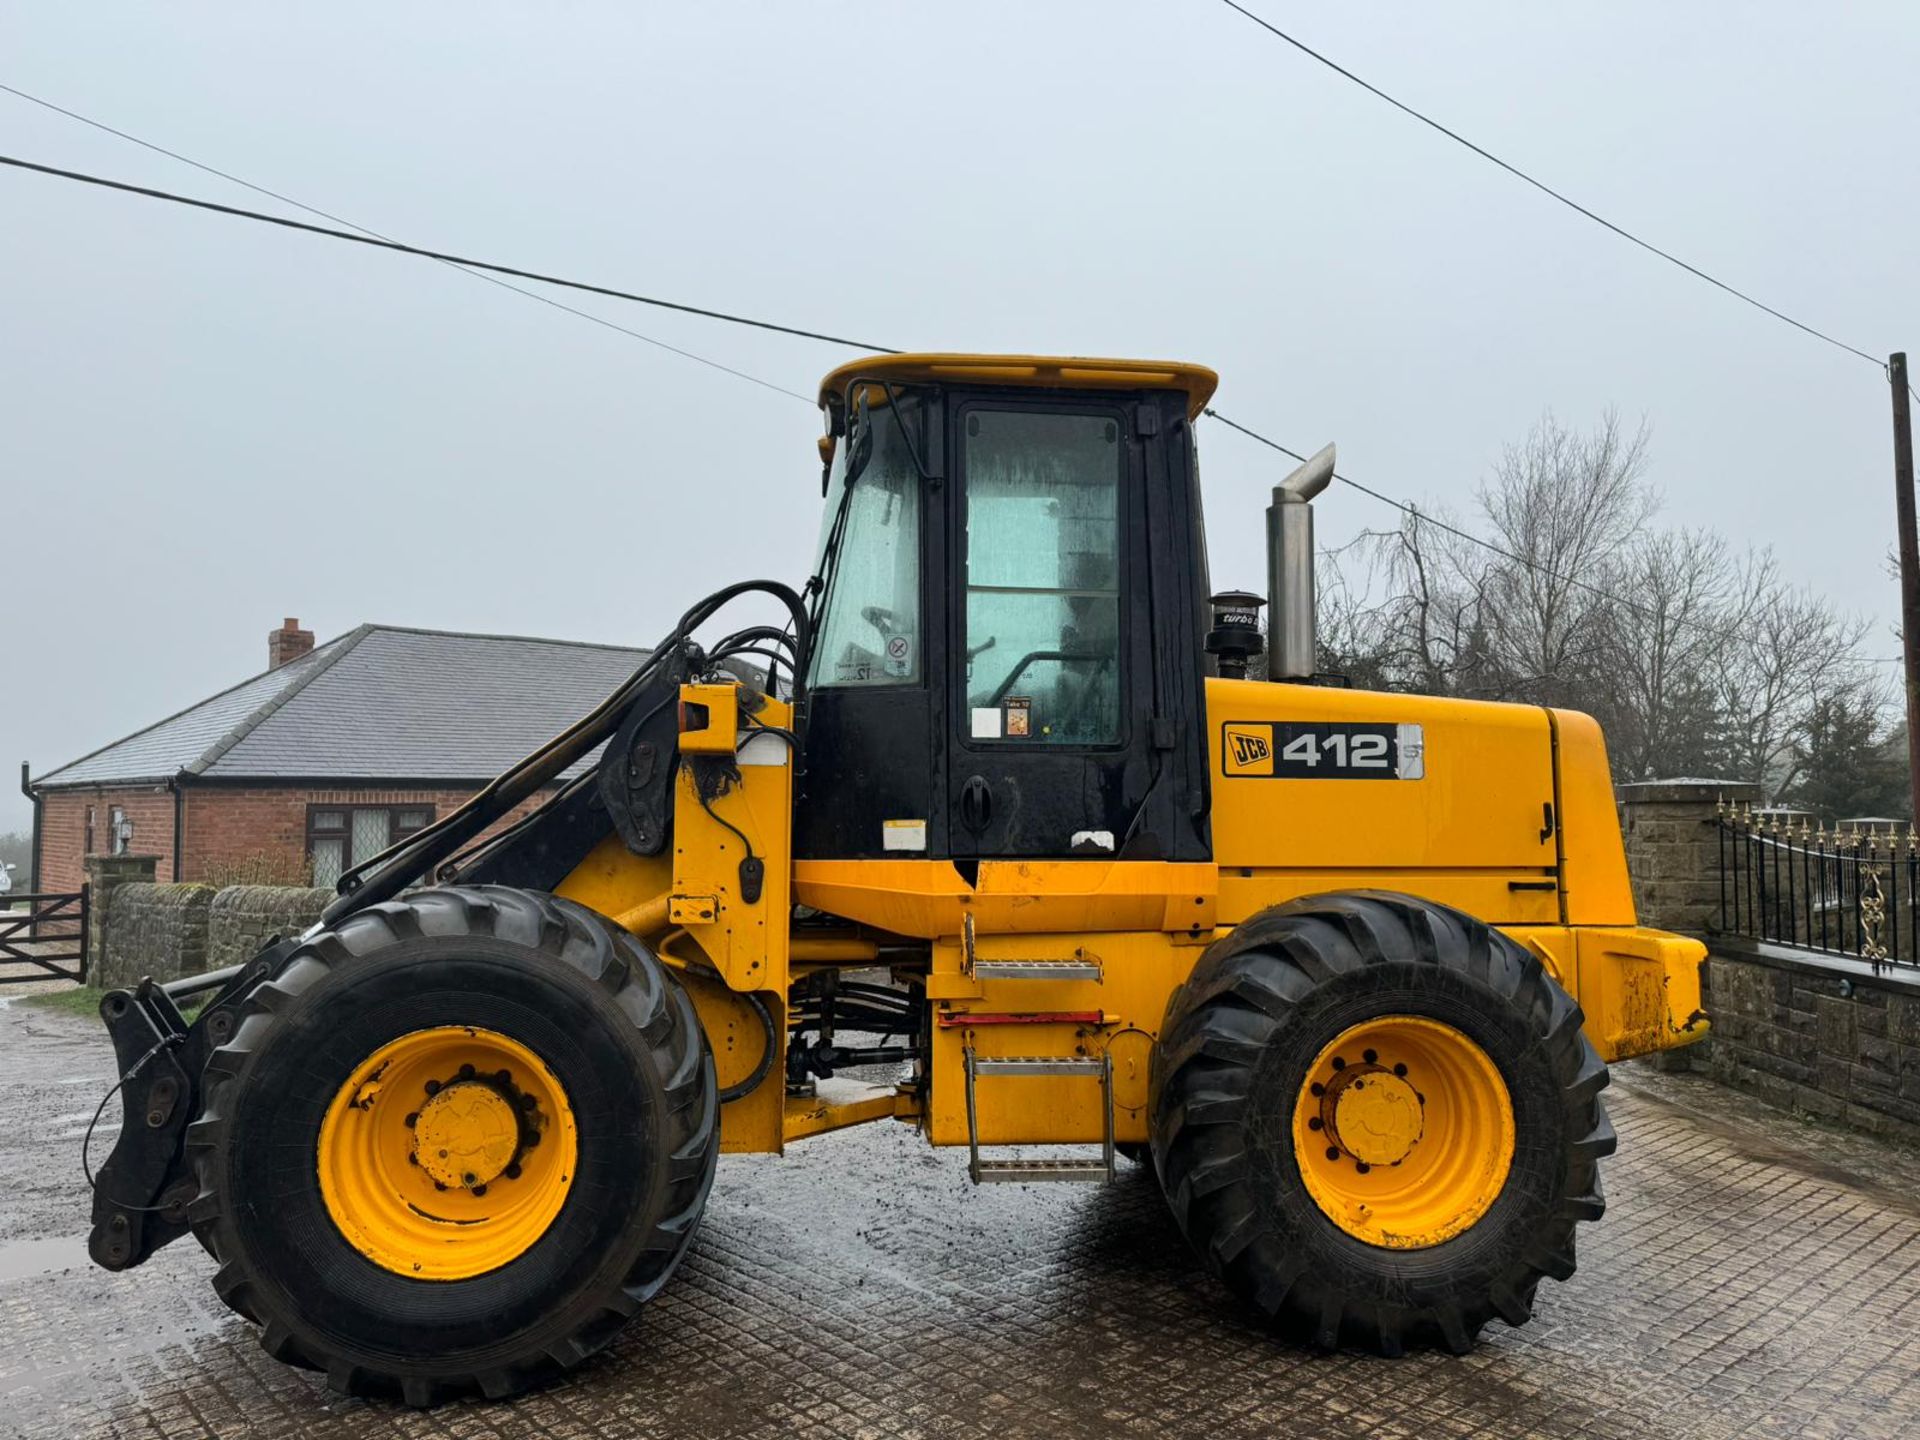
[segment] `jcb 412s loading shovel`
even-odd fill
[[[512,1395],[593,1355],[669,1278],[695,1234],[721,1152],[762,1152],[858,1122],[903,1120],[936,1145],[966,1146],[974,1180],[1111,1180],[1120,1154],[1150,1163],[1203,1263],[1282,1335],[1326,1347],[1467,1349],[1487,1321],[1526,1322],[1541,1278],[1572,1274],[1575,1224],[1602,1214],[1598,1162],[1615,1144],[1599,1100],[1609,1062],[1700,1037],[1698,943],[1637,926],[1598,727],[1576,712],[1358,691],[1314,670],[1311,500],[1332,474],[1330,448],[1273,490],[1267,597],[1209,590],[1192,428],[1215,378],[1191,364],[1011,356],[906,355],[855,361],[823,381],[823,532],[805,595],[771,581],[734,585],[697,604],[608,700],[445,818],[346,874],[320,923],[233,970],[110,993],[101,1006],[123,1073],[124,1128],[95,1185],[93,1259],[121,1271],[190,1230],[216,1261],[215,1288],[279,1359],[324,1371],[335,1389],[428,1405],[458,1394]],[[785,622],[714,626],[719,610],[750,594]]]

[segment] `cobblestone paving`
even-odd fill
[[[968,1187],[959,1157],[929,1150],[906,1126],[872,1126],[799,1145],[787,1158],[725,1159],[705,1227],[677,1280],[614,1347],[569,1383],[507,1405],[462,1404],[429,1413],[331,1397],[315,1377],[275,1365],[211,1293],[208,1259],[188,1241],[124,1277],[84,1267],[78,1136],[110,1077],[106,1048],[83,1022],[17,1004],[0,1013],[0,1163],[0,1432],[33,1437],[455,1437],[466,1440],[788,1436],[1337,1437],[1893,1436],[1920,1432],[1920,1170],[1913,1155],[1810,1129],[1699,1080],[1623,1068],[1610,1095],[1622,1150],[1607,1170],[1608,1217],[1582,1229],[1577,1277],[1543,1287],[1535,1323],[1516,1331],[1494,1324],[1474,1354],[1388,1361],[1294,1349],[1260,1332],[1200,1272],[1174,1231],[1150,1177],[1134,1169],[1116,1187]]]

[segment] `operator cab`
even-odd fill
[[[795,853],[805,859],[1127,858],[1194,861],[1211,858],[1202,694],[1208,577],[1191,423],[1215,387],[1214,374],[1196,366],[1118,361],[901,355],[858,360],[824,380],[826,503],[810,596],[815,630]]]

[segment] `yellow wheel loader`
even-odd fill
[[[1572,1274],[1575,1223],[1602,1215],[1598,1162],[1615,1146],[1600,1100],[1609,1062],[1699,1038],[1698,943],[1637,926],[1600,731],[1577,712],[1355,690],[1314,671],[1312,498],[1332,474],[1329,450],[1277,486],[1268,512],[1270,645],[1251,592],[1210,595],[1193,427],[1216,378],[1198,365],[931,354],[865,358],[826,376],[822,536],[805,591],[748,581],[702,600],[603,704],[450,815],[346,875],[320,924],[232,970],[110,993],[101,1006],[123,1072],[124,1128],[95,1185],[91,1256],[119,1271],[190,1231],[215,1259],[214,1287],[284,1361],[325,1371],[334,1388],[428,1404],[467,1392],[508,1396],[591,1356],[670,1278],[697,1229],[721,1152],[762,1152],[864,1121],[904,1121],[935,1145],[965,1147],[974,1181],[1112,1181],[1122,1160],[1150,1166],[1194,1251],[1252,1317],[1318,1347],[1467,1349],[1489,1319],[1525,1323],[1540,1279]],[[716,634],[715,614],[740,596],[773,597],[788,619]],[[544,806],[504,828],[503,816],[548,788]]]

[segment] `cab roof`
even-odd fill
[[[963,383],[1043,389],[1173,389],[1186,395],[1189,419],[1198,417],[1215,390],[1219,379],[1212,369],[1190,363],[1099,358],[938,353],[915,353],[871,356],[841,365],[821,381],[819,404],[837,411],[847,403],[849,387],[858,381],[869,380],[899,383]]]

